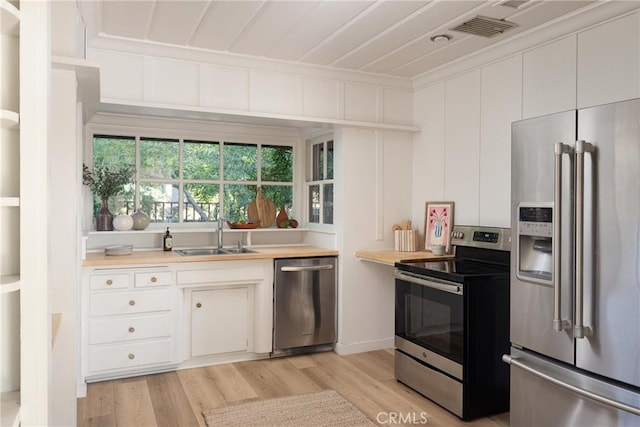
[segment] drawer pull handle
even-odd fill
[[[132,360],[135,359],[135,354],[131,353],[128,355],[128,358]]]
[[[153,283],[157,282],[157,278],[154,276],[152,277],[151,277],[150,281]]]
[[[107,285],[109,286],[113,284],[113,280],[112,279],[108,279],[106,282]]]
[[[202,304],[201,303],[197,303],[196,306],[197,308],[201,308],[202,306]]]
[[[135,328],[134,327],[130,327],[129,326],[128,331],[131,333],[135,332]]]
[[[130,306],[134,306],[136,304],[135,300],[130,300],[129,303]]]

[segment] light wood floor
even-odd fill
[[[339,357],[335,352],[327,352],[213,366],[89,384],[87,397],[78,400],[78,426],[121,426],[125,427],[162,426],[173,427],[206,426],[201,413],[204,409],[224,406],[255,400],[309,393],[329,389],[337,391],[356,406],[373,421],[388,422],[387,414],[393,412],[420,422],[422,412],[427,414],[427,426],[451,426],[504,427],[509,425],[507,413],[465,423],[447,411],[395,380],[393,372],[393,350],[382,350]]]

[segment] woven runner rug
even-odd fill
[[[299,427],[342,426],[346,427],[361,426],[376,426],[351,403],[332,389],[320,392],[288,397],[276,398],[205,410],[203,414],[208,427],[229,426],[258,426]]]

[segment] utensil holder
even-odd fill
[[[418,235],[418,230],[394,230],[394,250],[401,252],[413,252],[417,251]]]

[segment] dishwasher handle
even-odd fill
[[[335,267],[331,264],[323,264],[325,265],[305,266],[283,266],[279,269],[283,272],[298,272],[309,271],[330,270]]]

